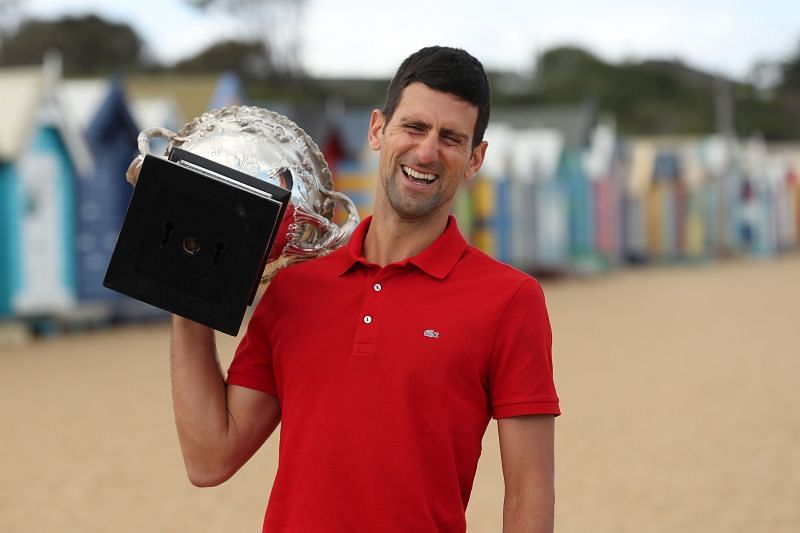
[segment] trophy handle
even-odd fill
[[[293,223],[289,225],[289,237],[285,250],[287,254],[305,258],[311,258],[332,251],[345,243],[360,222],[360,218],[357,208],[351,199],[343,193],[320,186],[320,191],[344,207],[347,213],[347,221],[340,227],[320,214],[313,211],[302,204],[295,206]],[[303,237],[310,228],[318,230],[322,237],[312,243]]]
[[[150,139],[157,137],[164,138],[169,141],[167,152],[171,150],[176,142],[184,142],[185,138],[168,129],[159,127],[155,127],[141,131],[137,138],[137,142],[139,153],[133,160],[126,172],[126,179],[131,185],[135,186],[137,182],[145,156],[150,154]]]

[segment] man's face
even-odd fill
[[[485,141],[472,149],[472,139],[478,113],[477,107],[450,94],[434,90],[419,82],[415,82],[406,87],[390,121],[386,123],[384,114],[378,110],[373,111],[369,132],[370,148],[380,151],[380,180],[378,194],[382,193],[395,213],[405,219],[418,219],[449,212],[453,198],[461,182],[475,176],[482,163],[486,148]],[[383,198],[376,198],[376,211],[383,205]]]

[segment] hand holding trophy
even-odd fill
[[[342,193],[334,191],[330,171],[317,145],[304,131],[286,117],[261,107],[233,106],[206,113],[190,121],[177,133],[158,127],[141,132],[138,139],[139,153],[128,168],[127,180],[136,186],[103,284],[109,288],[236,336],[247,306],[252,303],[259,281],[268,282],[279,269],[296,261],[321,256],[345,243],[360,220],[354,203]],[[168,141],[165,158],[149,154],[151,138],[162,137]],[[341,228],[331,221],[336,201],[345,209],[348,218]]]

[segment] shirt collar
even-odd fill
[[[466,242],[460,232],[454,215],[449,215],[446,227],[442,234],[429,246],[417,255],[399,264],[411,263],[434,278],[443,279],[448,275],[460,258],[466,248]],[[363,256],[363,245],[372,217],[368,216],[358,225],[345,248],[337,259],[338,263],[336,271],[339,275],[343,275],[357,263],[371,265]]]

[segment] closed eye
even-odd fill
[[[444,143],[449,146],[457,146],[461,144],[462,140],[460,137],[458,137],[450,135],[443,135],[442,138]]]
[[[408,130],[409,130],[413,133],[423,133],[427,130],[426,129],[422,124],[416,123],[408,123],[403,126]]]

